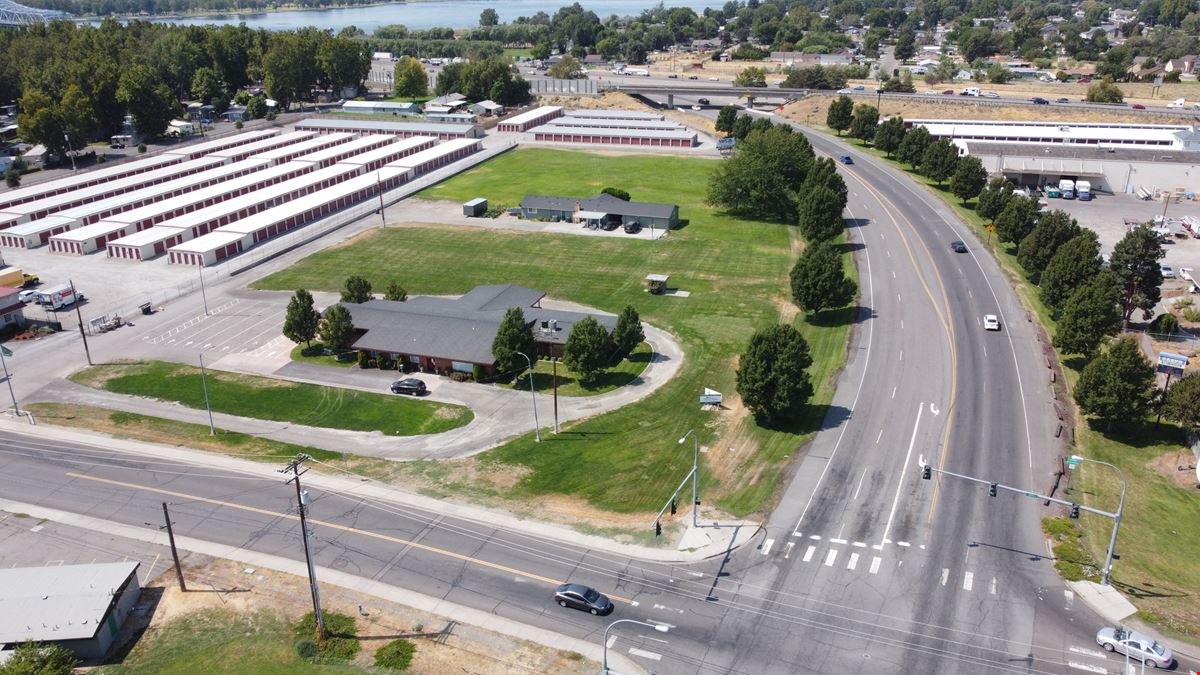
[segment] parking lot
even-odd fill
[[[1109,254],[1117,243],[1125,234],[1125,219],[1147,222],[1163,214],[1164,204],[1159,201],[1143,201],[1132,195],[1122,194],[1113,195],[1102,194],[1089,201],[1049,199],[1050,208],[1063,210],[1071,215],[1083,226],[1095,231],[1099,237],[1104,254]],[[1177,268],[1184,267],[1200,269],[1200,239],[1188,238],[1172,238],[1165,248],[1167,255],[1163,262]],[[1172,202],[1166,205],[1167,220],[1188,215],[1200,220],[1200,203],[1185,200],[1178,203]]]
[[[120,562],[135,560],[141,563],[138,575],[143,583],[166,570],[171,563],[169,549],[164,547],[13,513],[0,511],[0,565],[6,568],[49,566]]]

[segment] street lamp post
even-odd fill
[[[1114,519],[1114,524],[1107,552],[1106,562],[1102,572],[1102,585],[1109,585],[1109,582],[1115,547],[1119,529],[1123,514],[1123,505],[1126,493],[1127,482],[1120,468],[1110,463],[1072,454],[1071,459],[1077,461],[1086,461],[1107,466],[1117,471],[1122,483],[1122,489],[1118,507]]]
[[[71,152],[71,146],[70,139],[68,134],[64,133],[64,139],[66,143],[67,147],[67,153],[71,159],[73,172],[76,171],[76,167],[74,155]]]
[[[12,352],[2,345],[0,345],[0,365],[3,365],[3,372],[12,400],[15,414],[21,415],[11,380],[11,376],[7,368],[5,356],[11,356]]]
[[[538,417],[536,403],[536,398],[533,379],[534,375],[534,370],[532,362],[529,356],[521,352],[516,352],[527,359],[530,385],[531,398],[533,402],[533,408],[535,424],[535,437],[537,442],[540,442],[540,425],[538,421]]]
[[[679,439],[678,444],[682,445],[689,435],[693,438],[694,452],[694,456],[692,473],[693,493],[692,505],[693,523],[693,527],[699,527],[698,520],[698,439],[695,433],[695,428],[691,428],[684,436]]]
[[[602,671],[603,675],[610,675],[610,671],[607,660],[608,644],[608,636],[611,629],[618,624],[625,623],[630,623],[654,629],[659,632],[665,633],[669,631],[670,627],[664,624],[655,624],[629,619],[620,619],[609,624],[605,631],[603,643],[603,648]]]

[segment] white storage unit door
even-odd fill
[[[452,369],[455,371],[467,373],[474,373],[474,364],[462,362],[452,361]]]

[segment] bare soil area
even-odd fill
[[[1149,464],[1149,468],[1170,480],[1176,487],[1185,488],[1200,488],[1195,468],[1197,459],[1190,450],[1180,450],[1163,454]]]

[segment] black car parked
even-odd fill
[[[392,383],[390,389],[392,393],[401,394],[409,394],[415,396],[423,395],[427,392],[427,388],[424,382],[415,378],[407,378],[405,379],[396,381]]]
[[[641,228],[641,224],[637,221],[629,221],[624,224],[624,232],[628,234],[635,234],[639,232]]]
[[[591,614],[603,616],[611,613],[614,608],[613,603],[605,596],[594,589],[580,584],[567,583],[558,587],[555,593],[555,601],[561,606],[590,612]]]

